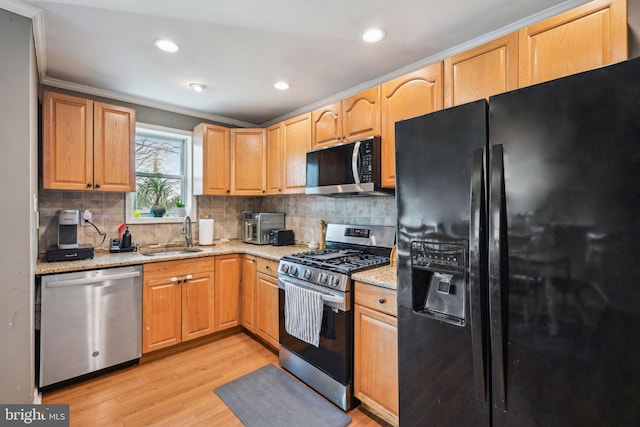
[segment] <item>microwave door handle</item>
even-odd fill
[[[361,165],[360,156],[360,149],[361,141],[357,141],[354,145],[352,156],[352,171],[354,180],[354,184],[360,184],[360,163]]]

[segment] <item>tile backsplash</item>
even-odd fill
[[[214,239],[242,239],[242,215],[243,211],[264,212],[285,212],[285,227],[294,231],[297,241],[305,243],[319,238],[319,223],[321,219],[331,223],[350,223],[362,225],[385,225],[396,226],[396,209],[394,196],[387,196],[336,198],[321,196],[294,195],[265,197],[197,196],[198,207],[197,218],[209,217],[215,220]],[[92,222],[102,231],[107,234],[102,248],[108,248],[109,240],[117,236],[119,226],[125,222],[125,193],[80,192],[39,190],[39,252],[43,253],[57,244],[57,215],[60,210],[65,209],[91,210],[93,214]],[[181,232],[181,223],[169,224],[133,224],[128,226],[133,238],[133,243],[145,244],[162,243],[184,243],[184,236]],[[80,244],[89,244],[98,247],[103,239],[91,225],[79,227],[78,240]],[[193,224],[194,241],[198,239],[198,224],[195,218]]]

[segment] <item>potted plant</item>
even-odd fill
[[[176,211],[176,216],[181,217],[185,217],[186,215],[185,203],[184,203],[179,199],[181,198],[177,198],[175,201]]]
[[[156,174],[156,176],[143,177],[139,183],[137,189],[137,200],[138,206],[150,206],[150,214],[155,217],[161,217],[165,215],[167,205],[169,200],[174,194],[172,183]]]

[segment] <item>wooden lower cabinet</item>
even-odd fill
[[[256,288],[257,272],[256,257],[252,255],[243,255],[242,264],[241,291],[240,299],[241,309],[241,323],[249,332],[256,333]]]
[[[216,276],[215,280],[214,327],[216,331],[230,328],[240,324],[240,293],[241,267],[242,257],[239,253],[229,255],[215,256],[215,266]]]
[[[143,311],[143,353],[149,352],[203,336],[214,332],[214,263],[213,256],[190,260],[183,260],[144,264]]]
[[[398,352],[397,323],[395,290],[355,282],[354,327],[354,391],[355,395],[367,409],[394,425],[398,425]]]
[[[278,261],[275,261],[262,258],[257,258],[257,265],[256,296],[256,334],[275,349],[279,349],[279,320],[278,316],[279,304],[278,281],[277,277]]]
[[[275,348],[279,347],[278,301],[278,279],[259,273],[257,276],[256,299],[257,313],[256,334],[262,338],[268,343]]]

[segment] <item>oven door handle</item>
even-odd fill
[[[316,290],[313,291],[321,293],[324,301],[329,302],[340,304],[342,304],[345,302],[345,298],[340,296],[337,296],[320,292]],[[285,290],[284,283],[285,282],[281,279],[278,280],[278,285],[279,289]],[[296,286],[303,287],[298,285],[294,283],[288,282]],[[305,288],[308,289],[310,288]]]

